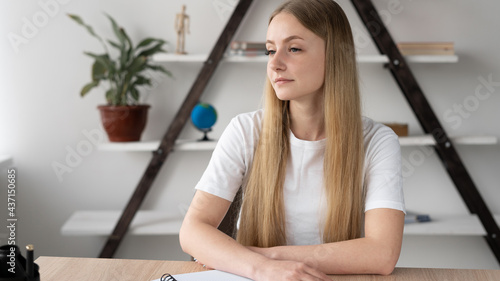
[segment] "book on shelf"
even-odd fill
[[[455,55],[454,48],[454,42],[398,42],[397,46],[402,55]]]
[[[266,43],[264,42],[256,42],[238,41],[232,41],[230,45],[230,49],[233,50],[264,50],[265,52],[266,48]]]
[[[405,224],[418,223],[427,222],[431,221],[430,215],[426,214],[421,214],[409,211],[408,210],[405,216]]]
[[[229,48],[229,55],[246,56],[254,56],[265,55],[266,51],[266,46],[264,42],[256,42],[236,41],[232,41]]]
[[[248,57],[255,56],[262,56],[266,55],[266,51],[264,50],[242,50],[229,50],[229,55],[234,56],[250,56]]]

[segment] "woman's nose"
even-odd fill
[[[276,51],[275,53],[269,56],[268,65],[268,66],[271,70],[278,71],[282,70],[280,71],[286,70],[286,65],[283,52],[280,51]]]

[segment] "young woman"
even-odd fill
[[[349,23],[341,8],[331,0],[298,0],[285,2],[272,15],[269,22],[266,41],[269,56],[264,109],[239,115],[232,120],[222,135],[205,172],[196,187],[196,192],[181,229],[180,240],[183,250],[210,267],[244,276],[256,280],[330,280],[325,274],[391,274],[400,254],[404,221],[404,203],[402,189],[400,149],[397,136],[388,128],[361,115],[354,44]],[[243,199],[236,241],[217,229],[241,185],[243,189]]]

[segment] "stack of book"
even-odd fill
[[[401,42],[396,45],[400,51],[402,55],[454,55],[454,42]]]
[[[263,42],[256,42],[236,41],[232,41],[229,48],[229,54],[231,55],[246,56],[254,56],[265,55],[266,51],[266,44]]]

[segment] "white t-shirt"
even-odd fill
[[[286,224],[287,245],[310,245],[323,243],[321,233],[324,225],[321,221],[325,213],[326,203],[323,185],[323,166],[324,152],[326,140],[312,141],[306,141],[298,139],[290,131],[290,156],[288,160],[284,188],[284,197]],[[259,140],[263,114],[263,109],[253,112],[241,114],[232,119],[230,123],[221,136],[206,170],[196,186],[196,190],[201,190],[232,202],[238,190],[243,185],[251,167],[254,149]],[[402,185],[400,144],[397,135],[389,128],[368,118],[363,117],[364,146],[365,150],[364,175],[364,183],[366,190],[365,212],[377,208],[387,208],[405,211]]]

